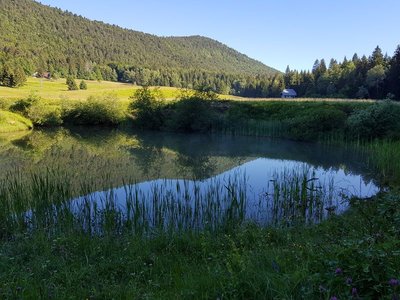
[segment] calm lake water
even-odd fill
[[[232,199],[235,199],[235,213],[259,223],[268,224],[300,215],[307,220],[320,220],[329,214],[343,212],[348,206],[348,199],[353,196],[368,197],[377,193],[378,188],[368,168],[365,156],[345,148],[265,138],[247,137],[192,135],[164,133],[85,129],[40,130],[27,134],[0,136],[0,180],[16,170],[22,170],[21,180],[28,180],[31,173],[53,172],[68,179],[75,196],[71,200],[72,205],[79,207],[84,202],[100,210],[105,208],[111,201],[120,212],[127,212],[140,201],[144,216],[152,224],[159,222],[189,223],[193,226],[202,226],[205,214],[213,215],[212,219],[232,211]]]

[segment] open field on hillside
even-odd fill
[[[135,90],[141,87],[130,84],[104,81],[86,81],[88,88],[87,90],[68,91],[65,79],[51,80],[35,78],[28,78],[26,84],[19,88],[12,88],[0,87],[0,100],[7,100],[12,101],[26,97],[33,93],[46,100],[57,103],[61,100],[86,100],[89,96],[100,95],[107,93],[113,93],[123,102],[129,101],[129,97],[133,94]],[[230,95],[219,95],[220,99],[226,99],[238,101],[289,101],[289,99],[283,100],[280,98],[248,98]],[[315,101],[338,102],[348,101],[365,102],[372,102],[375,100],[346,99],[326,98],[296,98],[296,101],[302,102],[307,101]],[[159,87],[162,94],[165,99],[174,99],[180,96],[182,89],[171,87]],[[76,80],[77,84],[81,81]]]
[[[0,99],[10,99],[14,100],[26,97],[33,93],[45,100],[58,101],[63,99],[70,100],[84,100],[90,96],[99,95],[103,95],[106,93],[114,93],[120,100],[128,101],[136,89],[141,87],[130,84],[104,81],[86,81],[88,88],[87,90],[68,91],[65,79],[51,80],[35,78],[28,78],[28,79],[25,85],[19,88],[12,88],[0,87]],[[163,97],[167,99],[173,99],[179,96],[181,89],[170,87],[160,87]],[[76,80],[77,84],[79,85],[80,80]]]

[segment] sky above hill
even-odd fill
[[[329,63],[330,57],[341,61],[345,55],[350,59],[356,51],[359,55],[370,55],[377,44],[391,56],[400,42],[399,30],[400,26],[400,0],[336,0],[332,1],[316,0],[250,0],[246,1],[232,0],[150,0],[143,1],[129,0],[110,1],[106,0],[40,0],[41,3],[61,8],[85,17],[160,36],[172,36],[203,35],[217,40],[251,57],[284,72],[288,64],[291,69],[310,70],[316,58],[325,58]]]

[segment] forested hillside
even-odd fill
[[[351,59],[346,58],[341,62],[331,58],[329,64],[323,59],[316,61],[311,71],[295,71],[288,68],[285,75],[214,40],[200,36],[180,37],[160,37],[122,28],[97,21],[92,21],[69,12],[43,5],[31,0],[0,0],[0,85],[14,87],[24,84],[26,76],[38,71],[38,75],[49,71],[54,78],[71,76],[76,78],[125,82],[140,85],[168,86],[189,88],[206,87],[222,94],[229,94],[247,97],[279,97],[283,88],[294,88],[300,97],[367,98],[382,99],[387,98],[400,99],[400,47],[392,57],[383,54],[378,46],[369,57],[356,55]]]
[[[197,84],[202,84],[205,78],[223,77],[229,75],[240,75],[273,74],[277,71],[230,48],[217,41],[202,36],[178,37],[160,37],[122,28],[96,21],[92,21],[72,13],[40,4],[31,0],[0,0],[0,41],[2,61],[21,66],[26,74],[49,71],[57,76],[72,75],[81,78],[131,82],[139,84],[147,84],[181,86]],[[18,62],[8,62],[14,59]],[[217,89],[214,82],[210,81]]]

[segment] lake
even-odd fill
[[[368,167],[366,155],[350,148],[266,138],[216,135],[188,135],[184,134],[102,129],[76,128],[72,129],[43,130],[0,136],[0,180],[6,185],[10,177],[18,175],[18,180],[28,184],[34,174],[49,174],[68,185],[68,208],[75,212],[87,211],[93,224],[99,212],[110,210],[117,213],[121,220],[133,219],[136,227],[191,227],[202,228],[206,226],[215,227],[228,220],[249,220],[263,225],[302,222],[319,222],[331,214],[343,213],[348,207],[350,197],[370,197],[377,193],[379,189]]]

